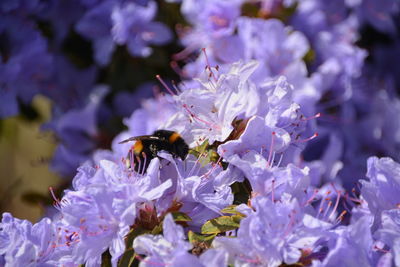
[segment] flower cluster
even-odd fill
[[[54,158],[53,168],[65,175],[76,173],[71,185],[60,198],[51,190],[56,212],[34,224],[4,212],[0,226],[0,266],[132,266],[289,266],[400,266],[400,120],[399,81],[393,66],[398,53],[388,54],[384,47],[399,47],[399,3],[393,0],[326,1],[322,0],[244,0],[168,1],[162,5],[178,8],[188,24],[175,26],[184,49],[172,55],[171,66],[181,78],[180,82],[168,83],[160,74],[156,76],[167,93],[145,85],[134,94],[113,94],[113,86],[99,85],[95,77],[109,65],[112,70],[122,48],[134,59],[151,57],[155,45],[164,45],[173,38],[172,31],[156,20],[157,6],[156,1],[122,0],[76,0],[77,9],[66,15],[72,4],[60,1],[0,3],[3,26],[0,30],[6,41],[1,53],[0,77],[2,81],[0,116],[5,117],[18,113],[18,100],[28,104],[36,93],[44,94],[55,102],[52,120],[43,127],[57,133],[61,141]],[[92,45],[94,65],[85,69],[76,69],[57,49],[69,37],[71,28]],[[127,129],[116,135],[107,150],[97,145],[95,139],[99,137],[99,121],[114,116],[112,108],[104,104],[111,98],[116,112],[127,116],[123,121]],[[49,39],[45,38],[34,18],[51,22],[56,33]],[[178,139],[191,148],[184,155],[178,154]],[[387,43],[371,42],[366,32],[383,38]],[[137,107],[134,111],[118,104],[121,99]],[[137,102],[150,89],[154,89],[154,97]],[[163,129],[170,136],[157,136],[157,130]],[[17,33],[18,28],[26,32],[23,39]],[[69,88],[59,94],[54,91],[58,88]]]

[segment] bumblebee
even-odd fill
[[[128,169],[132,169],[132,161],[133,163],[133,168],[136,172],[143,173],[145,172],[150,162],[153,158],[157,157],[157,153],[162,150],[166,151],[175,157],[179,157],[183,160],[185,159],[189,151],[189,147],[179,133],[173,131],[165,130],[157,130],[151,135],[147,135],[132,137],[127,139],[120,142],[120,144],[125,143],[131,141],[136,141],[129,151],[125,162]]]

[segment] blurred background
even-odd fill
[[[159,90],[155,76],[160,75],[168,80],[179,81],[179,76],[170,68],[171,56],[181,50],[174,32],[175,25],[185,23],[179,9],[179,5],[158,1],[156,7],[151,8],[154,15],[144,19],[141,23],[156,21],[162,23],[170,35],[166,40],[151,46],[152,53],[144,55],[130,53],[125,44],[118,44],[106,55],[102,55],[106,60],[96,59],[95,40],[103,35],[111,35],[111,26],[100,25],[111,23],[112,1],[83,1],[55,0],[53,1],[1,1],[0,6],[0,53],[2,61],[0,71],[0,212],[10,212],[17,217],[35,222],[47,212],[47,207],[54,203],[48,187],[52,187],[58,197],[69,186],[79,164],[83,163],[95,149],[109,149],[114,136],[124,129],[122,119],[128,116],[141,105],[141,100],[154,96],[154,90]],[[71,118],[75,120],[85,120],[85,127],[75,126],[67,121]],[[136,5],[146,7],[146,1],[134,1]],[[95,34],[90,31],[96,28],[105,27]]]

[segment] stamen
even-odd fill
[[[210,64],[209,61],[206,50],[206,48],[202,48],[202,52],[204,53],[205,57],[208,70],[210,71],[211,77],[213,77],[214,81],[216,82],[217,80],[213,72]]]
[[[328,213],[333,203],[332,201],[329,201],[326,209],[323,216],[321,217],[326,218],[326,216]],[[329,216],[328,219],[330,218]]]
[[[339,202],[341,196],[341,192],[340,189],[337,193],[337,197],[335,205],[331,213],[328,218],[328,219],[332,217],[336,210],[337,210]]]
[[[141,172],[142,164],[141,160],[139,156],[136,156],[136,157],[138,164],[138,171],[136,172],[140,173]]]
[[[338,224],[343,221],[344,217],[347,213],[347,211],[345,210],[337,217],[336,222],[336,224]]]
[[[144,159],[144,163],[142,172],[141,173],[141,174],[143,177],[146,169],[147,157],[147,155],[143,152],[141,153]]]
[[[175,94],[171,89],[164,81],[161,77],[160,75],[156,75],[156,77],[159,81],[164,87],[171,95],[175,95]]]
[[[217,128],[215,129],[220,130],[221,128],[220,126],[213,123],[208,122],[202,119],[193,113],[186,104],[184,104],[182,105],[185,110],[189,113],[191,117],[196,119],[201,122],[202,122],[208,126],[211,127],[210,130],[214,129],[212,128]]]
[[[350,208],[347,206],[347,202],[349,202],[352,206],[352,207],[354,206],[352,202],[348,199],[348,193],[346,193],[344,197],[345,201],[343,202],[343,206],[348,212],[352,212],[351,211],[352,208]]]
[[[54,191],[53,192],[53,187],[49,187],[49,190],[53,199],[54,199],[53,205],[57,210],[61,210],[62,206],[62,204],[60,200],[56,197]]]
[[[274,147],[275,138],[274,138],[276,134],[274,130],[271,134],[271,142],[270,146],[268,159],[267,164],[268,164],[267,167],[271,167],[272,152]]]
[[[318,137],[318,133],[316,133],[318,132],[314,133],[311,137],[304,139],[294,141],[294,143],[302,143],[307,142],[317,137]]]
[[[245,262],[252,264],[257,264],[255,265],[261,264],[261,261],[258,259],[251,259],[247,258],[244,254],[239,254],[241,255],[237,255],[237,257],[235,257]]]
[[[295,217],[296,211],[294,210],[293,209],[289,215],[290,220],[287,226],[287,228],[284,233],[283,236],[283,238],[287,236],[290,232],[293,227],[294,227],[295,223]]]
[[[331,200],[328,198],[323,197],[321,200],[318,210],[317,217],[318,219],[320,214],[324,209],[323,208],[324,202],[327,200]],[[329,191],[325,194],[328,195],[332,192],[330,191]]]
[[[133,149],[133,145],[132,148],[129,153],[130,153],[130,167],[131,171],[132,169],[134,170],[135,165],[134,156]]]
[[[271,163],[271,168],[273,164],[274,163],[275,159],[276,152],[274,151],[272,156]]]
[[[283,153],[280,153],[280,158],[277,165],[275,166],[278,167],[279,167],[282,161],[283,157]]]
[[[275,179],[273,179],[272,182],[271,197],[272,202],[275,203]]]
[[[205,177],[205,178],[212,174],[219,165],[220,162],[222,158],[225,151],[224,149],[221,153],[221,155],[217,161],[213,166],[207,173],[202,176]]]
[[[53,188],[54,187],[49,187],[49,190],[51,194],[53,199],[54,199],[55,202],[59,203],[60,201],[55,195]]]
[[[175,90],[178,96],[181,92],[181,91],[177,86],[176,82],[174,80],[170,81],[172,82],[173,87]]]
[[[188,176],[190,176],[188,177],[192,176],[193,172],[195,169],[197,165],[201,159],[205,154],[205,151],[203,151],[199,156],[192,167],[192,169],[190,171]]]
[[[308,199],[304,205],[304,207],[305,207],[311,204],[311,202],[315,200],[315,198],[319,191],[318,189],[314,189],[312,196]]]
[[[373,249],[376,251],[378,251],[384,253],[385,253],[385,254],[390,252],[390,250],[386,250],[377,246],[378,245],[374,245]]]
[[[303,121],[307,121],[321,117],[321,113],[318,113],[313,116],[309,117],[304,117],[302,114],[301,117],[300,119]]]

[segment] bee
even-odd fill
[[[136,172],[143,173],[145,172],[151,160],[156,157],[159,151],[163,150],[169,153],[175,157],[179,157],[183,160],[185,159],[189,151],[189,147],[179,133],[173,131],[165,130],[157,130],[151,135],[147,135],[131,137],[118,143],[120,144],[132,141],[136,141],[129,151],[125,162],[128,169],[132,169],[132,161]]]

